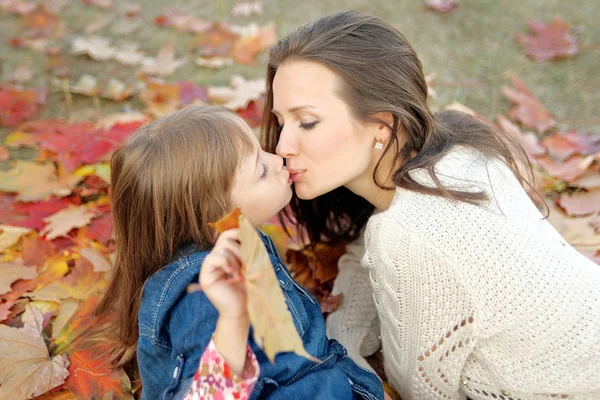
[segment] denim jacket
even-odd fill
[[[183,251],[180,257],[151,276],[145,284],[139,315],[138,361],[142,380],[142,400],[173,399],[182,398],[190,386],[201,357],[215,331],[218,313],[203,292],[186,293],[188,284],[197,282],[201,265],[208,252],[190,246]],[[307,351],[322,361],[318,364],[293,353],[281,353],[277,355],[275,363],[271,364],[266,355],[255,343],[250,332],[248,342],[255,353],[260,366],[260,374],[250,399],[298,400],[321,399],[354,399],[369,400],[384,399],[382,383],[374,373],[360,367],[349,358],[345,348],[334,340],[326,339],[325,324],[317,300],[295,282],[277,253],[271,239],[259,231],[268,251],[295,325]]]

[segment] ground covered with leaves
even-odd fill
[[[433,109],[453,108],[464,111],[518,138],[529,155],[538,175],[537,189],[545,196],[550,209],[550,221],[575,248],[600,263],[600,143],[598,111],[600,104],[598,66],[600,33],[592,17],[600,11],[596,2],[588,1],[577,7],[550,1],[545,11],[528,1],[503,9],[494,1],[429,0],[406,2],[320,2],[308,6],[295,2],[174,1],[122,2],[107,0],[0,0],[0,17],[2,76],[0,83],[0,363],[0,399],[96,399],[105,398],[132,399],[139,396],[141,383],[130,379],[122,370],[110,371],[97,352],[77,349],[76,339],[97,321],[90,315],[107,284],[115,251],[109,197],[110,155],[134,130],[158,117],[192,104],[222,104],[241,114],[254,128],[258,128],[262,107],[267,49],[292,28],[339,8],[352,8],[383,16],[405,33],[424,61]],[[319,246],[313,251],[304,249],[299,241],[288,238],[275,219],[262,228],[272,236],[297,280],[319,298],[324,314],[336,309],[343,297],[329,295],[337,271],[336,261],[345,249]]]

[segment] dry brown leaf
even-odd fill
[[[18,280],[23,279],[27,280],[35,278],[37,275],[36,268],[34,267],[24,265],[22,261],[19,260],[6,263],[7,262],[0,262],[0,294],[4,294],[10,292],[12,283]]]
[[[99,90],[98,86],[98,82],[97,78],[87,74],[83,74],[75,84],[69,87],[69,92],[76,93],[88,96],[94,96],[98,95]]]
[[[535,164],[543,168],[549,175],[563,180],[569,182],[573,181],[583,176],[594,160],[593,156],[583,157],[576,155],[570,158],[566,161],[561,163],[547,157],[532,160]]]
[[[90,212],[87,206],[83,205],[79,206],[71,206],[43,219],[47,224],[40,232],[40,237],[45,235],[47,240],[51,240],[57,237],[65,235],[74,228],[78,228],[87,226],[95,215],[94,213]]]
[[[15,328],[4,325],[0,325],[0,369],[0,399],[24,399],[40,395],[62,384],[69,374],[67,370],[69,363],[66,355],[58,355],[51,358],[42,335],[43,316],[40,311],[28,305],[29,312],[25,315],[23,328]]]
[[[553,22],[547,25],[538,21],[528,21],[527,24],[530,30],[534,32],[534,35],[528,35],[522,34],[516,35],[515,39],[525,47],[528,56],[536,61],[545,61],[557,59],[571,58],[577,54],[580,50],[577,42],[577,37],[573,34],[569,32],[569,25],[560,19],[556,17]]]
[[[590,190],[591,189],[600,189],[600,172],[591,170],[587,170],[582,176],[570,182],[573,186],[582,188]]]
[[[318,361],[305,350],[301,339],[296,329],[290,312],[287,307],[285,298],[263,242],[257,232],[244,215],[239,217],[241,249],[241,254],[248,297],[247,302],[248,312],[253,329],[254,339],[257,344],[263,348],[269,360],[273,363],[278,352],[293,352],[314,361]]]
[[[556,122],[550,114],[534,96],[522,80],[513,75],[512,79],[515,89],[506,86],[502,87],[503,94],[511,101],[517,105],[509,111],[509,116],[513,119],[522,123],[525,127],[533,128],[542,133],[555,126]]]
[[[576,193],[572,195],[562,194],[559,201],[561,207],[564,208],[568,215],[573,216],[583,216],[593,214],[600,210],[600,190],[580,193]]]
[[[28,82],[33,78],[33,74],[28,61],[23,61],[13,72],[13,73],[8,76],[7,81],[11,83],[18,84],[23,84]]]
[[[583,253],[600,251],[600,234],[596,233],[593,225],[594,221],[594,216],[574,218],[566,216],[553,202],[547,202],[550,213],[547,220],[563,237],[566,241],[579,251]]]
[[[241,16],[248,17],[254,14],[257,15],[263,14],[264,10],[262,1],[258,0],[259,1],[254,1],[240,2],[234,5],[232,9],[232,15],[237,16]]]
[[[239,75],[233,75],[231,79],[231,87],[208,87],[208,97],[213,101],[233,110],[243,109],[247,107],[250,101],[259,99],[265,92],[265,79],[247,80]]]
[[[122,102],[136,93],[136,89],[115,78],[111,78],[103,87],[99,95],[104,98],[110,99],[117,102]]]
[[[593,155],[598,152],[600,152],[600,139],[599,135],[580,133],[575,130],[571,130],[566,132],[559,132],[549,136],[545,137],[542,143],[548,150],[549,155],[558,161],[564,161],[574,154],[589,155]]]
[[[0,224],[0,252],[12,246],[18,242],[21,237],[31,232],[31,229]]]
[[[7,192],[14,192],[18,193],[17,200],[24,201],[36,201],[52,194],[62,197],[69,195],[72,189],[83,178],[74,174],[64,174],[57,176],[55,166],[51,163],[40,163],[28,161],[18,160],[13,168],[7,171],[0,171],[0,190]]]
[[[196,65],[206,68],[218,69],[223,68],[227,66],[233,65],[234,62],[232,58],[216,57],[206,58],[208,57],[197,57],[195,60]]]
[[[522,133],[518,126],[514,124],[502,115],[499,115],[497,119],[499,124],[503,131],[510,135],[519,142],[528,155],[533,156],[541,156],[546,154],[546,149],[539,144],[539,139],[535,134],[530,132],[526,133]]]
[[[102,37],[94,36],[88,37],[78,37],[73,40],[71,52],[75,55],[81,55],[85,54],[98,61],[107,61],[114,57],[115,51],[114,47],[111,44],[110,40]]]
[[[113,57],[116,61],[124,65],[129,66],[136,66],[141,64],[144,60],[145,54],[138,49],[139,45],[136,43],[123,43],[116,48]]]
[[[186,58],[176,59],[175,52],[172,42],[167,42],[164,47],[160,50],[155,58],[147,57],[142,61],[142,66],[140,70],[142,72],[151,75],[165,76],[170,74],[187,62]]]

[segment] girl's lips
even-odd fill
[[[298,182],[302,177],[306,171],[305,169],[303,170],[301,170],[289,169],[290,173],[290,180],[293,182]]]

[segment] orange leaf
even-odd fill
[[[24,294],[27,296],[37,300],[54,301],[59,302],[64,299],[71,298],[79,300],[84,300],[99,294],[106,288],[107,282],[102,273],[95,272],[91,263],[85,259],[81,258],[76,261],[75,267],[72,272],[66,276],[40,289]]]
[[[576,55],[580,51],[577,41],[577,37],[573,34],[569,32],[569,25],[556,17],[551,24],[547,25],[538,21],[528,21],[527,24],[530,30],[534,32],[534,35],[528,35],[522,34],[516,35],[515,40],[524,46],[529,57],[536,61],[545,61],[559,59],[570,58]]]
[[[241,215],[241,209],[237,208],[222,218],[218,221],[214,223],[209,223],[209,226],[221,233],[225,232],[227,230],[232,229],[239,228],[239,218]]]
[[[252,64],[254,61],[254,57],[259,53],[269,48],[277,42],[277,36],[274,24],[270,24],[263,27],[259,27],[256,33],[244,37],[235,43],[233,50],[233,57],[235,61],[246,64]]]
[[[94,297],[82,303],[61,333],[54,341],[57,345],[54,353],[67,353],[71,364],[69,368],[70,375],[63,386],[71,391],[77,399],[97,399],[104,398],[133,399],[130,380],[122,369],[112,370],[103,356],[111,344],[107,343],[91,350],[77,350],[73,351],[80,336],[92,326],[107,322],[110,316],[100,320],[93,314],[100,298]]]
[[[227,57],[231,56],[235,44],[240,36],[232,31],[226,24],[215,23],[210,29],[200,35],[196,41],[195,45],[198,47],[197,52],[199,56],[206,57]]]
[[[527,87],[524,82],[513,75],[512,80],[516,90],[505,86],[502,89],[503,94],[511,101],[517,105],[509,111],[509,116],[515,120],[521,122],[524,126],[537,129],[540,134],[553,127],[556,123],[549,113],[534,96]]]
[[[4,301],[0,306],[0,321],[6,320],[11,313],[11,308],[21,296],[30,291],[47,285],[59,278],[65,275],[68,271],[68,267],[65,261],[63,254],[59,254],[46,261],[44,266],[37,268],[38,275],[36,278],[29,280],[20,280],[14,283],[11,287],[12,291],[9,293],[2,296]]]
[[[64,387],[71,390],[75,397],[79,399],[92,399],[109,398],[133,400],[131,385],[130,379],[122,369],[116,370],[112,370],[103,356],[103,351],[109,350],[105,347],[104,349],[88,350],[81,350],[73,352],[68,355],[71,364],[69,367],[70,376],[65,381]]]

